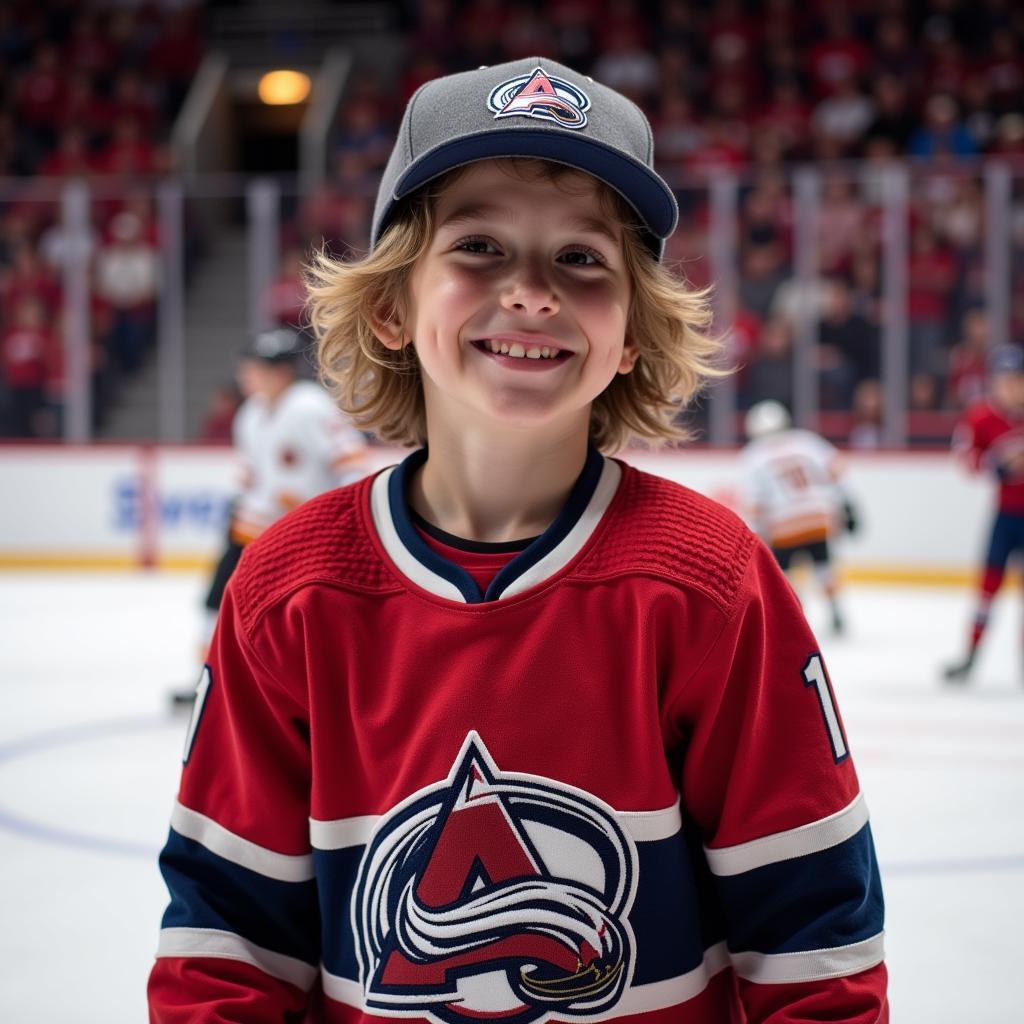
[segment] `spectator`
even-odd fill
[[[1019,163],[1024,162],[1024,116],[1020,113],[1006,113],[1001,115],[995,125],[994,136],[990,151],[994,155],[1006,158],[1014,158]]]
[[[920,87],[923,69],[920,49],[914,46],[906,22],[901,15],[890,14],[880,18],[875,31],[873,51],[870,58],[872,80],[877,81],[883,78],[894,79],[903,84],[907,92],[916,92]]]
[[[596,45],[593,3],[588,0],[553,0],[546,5],[545,21],[559,59],[573,67],[590,67],[596,56]],[[663,21],[666,13],[663,9],[662,14]]]
[[[153,43],[144,63],[148,74],[162,85],[163,116],[168,123],[176,116],[202,58],[202,43],[196,23],[196,14],[192,9],[183,8],[176,10],[170,9],[165,12],[161,29]]]
[[[72,74],[83,72],[87,79],[107,74],[115,66],[117,56],[115,46],[102,28],[100,11],[85,9],[76,14],[68,41],[64,44],[61,59],[62,66],[70,70]]]
[[[909,321],[910,368],[912,373],[941,373],[945,362],[944,350],[948,340],[946,334],[950,308],[950,300],[957,270],[954,254],[948,246],[939,243],[930,225],[920,221],[912,230],[907,272],[908,289],[907,310]]]
[[[152,142],[145,137],[137,121],[130,116],[123,116],[114,122],[112,137],[105,147],[101,149],[95,161],[97,170],[101,173],[129,178],[150,175],[156,171],[158,163],[156,150]]]
[[[119,71],[114,81],[110,103],[111,119],[114,124],[122,120],[133,121],[143,136],[152,139],[156,136],[159,122],[159,112],[157,104],[141,73],[136,68],[125,68]]]
[[[819,150],[823,145],[831,155],[842,156],[850,155],[872,121],[874,114],[874,106],[870,98],[860,91],[855,78],[838,76],[834,78],[831,91],[815,107],[812,116],[812,124]]]
[[[95,140],[108,134],[114,119],[113,108],[107,99],[98,93],[91,75],[84,71],[77,71],[68,77],[65,101],[62,106],[59,122],[59,130],[63,138],[70,130],[77,130],[82,134],[83,140],[90,148]]]
[[[750,311],[760,320],[766,319],[772,307],[777,290],[787,276],[780,245],[777,241],[766,241],[756,244],[750,244],[743,251],[741,262],[740,287],[740,301],[742,306]]]
[[[96,168],[94,159],[88,148],[86,132],[76,124],[71,124],[61,132],[57,147],[40,162],[37,171],[39,176],[45,177],[49,176],[67,178],[71,177],[88,178],[93,174]]]
[[[57,128],[60,122],[65,95],[65,80],[61,72],[59,51],[54,43],[44,41],[36,50],[30,67],[23,71],[16,81],[14,98],[16,115],[21,129],[27,134],[33,151],[38,155],[45,153],[55,143]]]
[[[849,285],[843,278],[830,281],[829,299],[819,327],[818,357],[821,383],[821,399],[823,408],[842,409],[850,407],[854,389],[864,379],[878,377],[880,366],[880,336],[878,328],[863,316],[854,311]]]
[[[144,225],[134,213],[123,211],[111,220],[108,242],[100,248],[95,261],[96,291],[112,308],[113,323],[111,335],[111,348],[119,368],[129,374],[138,371],[145,353],[154,340],[156,305],[160,277],[159,254],[156,247],[144,238]]]
[[[940,93],[931,96],[927,101],[925,107],[924,123],[914,133],[909,142],[909,151],[912,156],[934,159],[940,156],[965,157],[976,155],[977,145],[971,134],[959,119],[955,100],[949,95]]]
[[[403,77],[401,92],[406,99],[424,82],[438,76],[427,71],[427,66],[444,68],[446,63],[452,63],[456,52],[456,34],[453,29],[456,19],[452,0],[422,0],[410,6],[416,22],[410,37],[410,55],[411,65]]]
[[[865,209],[855,192],[853,181],[839,174],[831,174],[826,177],[823,184],[817,222],[818,259],[821,273],[827,277],[848,272],[854,245],[865,225]]]
[[[535,12],[525,5],[509,5],[505,26],[500,42],[503,59],[510,60],[525,58],[544,51],[550,46],[550,38],[545,25],[540,20]]]
[[[1024,60],[1017,36],[1009,25],[1001,25],[992,29],[988,43],[983,50],[986,56],[980,64],[979,71],[984,76],[990,91],[993,111],[1000,114],[1019,112],[1024,104]]]
[[[608,38],[604,51],[597,59],[593,67],[593,76],[602,83],[628,96],[641,105],[648,105],[659,85],[659,64],[651,51],[645,48],[641,28],[627,21],[621,33]]]
[[[762,126],[770,126],[777,132],[782,143],[784,156],[795,157],[803,153],[809,136],[810,112],[798,81],[790,76],[774,77],[768,101],[757,117],[757,123]]]
[[[346,174],[349,179],[358,177],[375,178],[383,167],[389,153],[390,137],[388,127],[382,120],[373,103],[365,99],[357,99],[347,102],[342,112],[335,152],[336,159],[339,163],[351,157]]]
[[[48,362],[56,345],[56,341],[46,325],[44,306],[35,296],[24,295],[15,303],[11,323],[0,336],[0,357],[10,400],[9,431],[12,437],[25,438],[40,436],[42,429],[40,418],[44,403],[44,384],[46,379]]]
[[[791,408],[793,396],[793,360],[791,327],[785,319],[776,317],[763,322],[757,346],[746,371],[746,405],[752,405],[763,400],[774,399]]]
[[[44,309],[56,309],[60,303],[60,285],[51,270],[43,264],[30,238],[19,238],[12,249],[10,269],[0,276],[0,308],[13,309],[23,298],[35,298]]]
[[[985,396],[987,385],[987,359],[989,347],[989,325],[988,316],[984,309],[975,308],[968,311],[962,319],[959,339],[950,350],[947,383],[946,404],[955,409],[966,409]]]
[[[884,73],[875,77],[873,88],[874,116],[864,133],[866,139],[885,139],[891,142],[894,152],[904,152],[916,128],[918,123],[910,107],[907,80],[898,74]]]
[[[654,118],[653,129],[658,142],[658,164],[669,174],[688,159],[690,155],[704,143],[705,133],[694,117],[691,99],[677,88],[671,87],[661,95],[658,111]]]
[[[850,447],[856,449],[877,449],[883,445],[883,395],[880,383],[876,378],[869,378],[860,382],[853,391],[853,420],[847,442]]]
[[[987,78],[975,70],[965,78],[960,95],[964,126],[971,136],[978,151],[983,152],[988,151],[993,142],[996,129],[996,116],[993,109],[992,97]]]
[[[819,98],[830,95],[841,82],[858,80],[868,70],[869,50],[854,36],[850,11],[841,4],[824,5],[824,18],[825,38],[811,47],[807,55],[807,65],[811,75],[811,84],[815,94]]]

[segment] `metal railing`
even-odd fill
[[[283,235],[307,246],[323,240],[301,236],[300,214],[307,199],[295,180],[225,176],[194,176],[137,182],[0,179],[0,211],[22,210],[29,225],[24,242],[38,247],[44,230],[62,235],[56,272],[61,284],[61,309],[49,311],[53,327],[61,332],[64,360],[61,437],[82,443],[96,436],[95,383],[90,351],[96,347],[93,326],[95,262],[109,217],[129,194],[142,195],[150,205],[159,248],[160,285],[155,300],[156,341],[150,363],[156,367],[158,414],[154,440],[183,441],[195,433],[187,418],[189,340],[186,315],[194,286],[211,265],[209,241],[228,228],[245,233],[248,262],[244,275],[247,316],[239,332],[258,330],[269,322],[263,298],[278,269]],[[987,311],[991,345],[1012,340],[1013,281],[1024,270],[1021,239],[1014,239],[1013,227],[1024,189],[1022,170],[998,161],[937,167],[894,161],[885,165],[800,166],[785,173],[785,192],[789,209],[787,272],[796,297],[792,318],[791,402],[796,422],[814,427],[847,410],[822,408],[818,358],[823,310],[807,299],[835,269],[822,265],[824,189],[840,178],[852,188],[878,241],[874,248],[879,266],[880,382],[883,396],[882,441],[889,446],[903,446],[914,439],[908,425],[912,322],[909,313],[911,226],[927,207],[922,198],[940,174],[970,181],[984,230],[955,254]],[[704,231],[706,274],[714,283],[715,330],[729,336],[744,278],[742,261],[746,246],[744,202],[758,183],[757,175],[723,172],[704,179],[676,179],[685,230]],[[708,442],[725,445],[739,441],[738,413],[749,397],[731,377],[710,392],[704,427]],[[237,346],[236,339],[225,340],[225,359]],[[7,301],[2,324],[10,324],[13,310]]]

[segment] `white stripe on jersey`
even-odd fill
[[[705,854],[712,872],[718,876],[737,875],[770,864],[808,855],[836,846],[857,834],[868,821],[868,810],[862,794],[858,794],[847,807],[823,819],[789,830],[759,838],[742,844],[714,849],[705,847]]]
[[[682,1004],[698,995],[706,988],[712,977],[730,965],[728,951],[724,942],[715,945],[706,950],[702,964],[685,974],[658,982],[634,986],[627,988],[608,1019],[670,1008]],[[364,1009],[363,990],[358,982],[332,974],[323,968],[321,974],[324,993],[331,999],[357,1009]],[[401,997],[396,997],[393,1012],[401,1012]],[[411,1001],[422,1005],[422,994],[407,997]]]
[[[311,880],[315,876],[312,854],[288,855],[270,850],[233,833],[212,819],[179,803],[175,804],[171,818],[171,827],[181,835],[198,843],[211,852],[235,864],[276,880],[297,883]]]
[[[213,929],[195,928],[166,928],[161,930],[157,954],[157,958],[176,957],[201,957],[236,960],[250,964],[272,977],[288,982],[305,991],[310,991],[316,978],[317,968],[301,960],[263,948],[231,932]]]
[[[310,819],[310,831],[311,845],[318,850],[334,850],[368,844],[382,816],[369,815],[344,819],[328,820]],[[679,832],[682,826],[679,803],[669,807],[652,811],[624,812],[613,812],[620,826],[637,842],[652,842],[669,838]],[[428,809],[423,816],[428,817],[435,811]],[[423,795],[421,791],[415,794],[417,798]]]
[[[810,951],[779,954],[764,954],[755,952],[733,953],[731,959],[737,974],[746,980],[761,984],[781,984],[813,981],[852,975],[871,968],[884,961],[884,931],[870,938],[845,946]]]

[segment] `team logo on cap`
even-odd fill
[[[616,1006],[632,976],[635,942],[627,917],[634,899],[637,875],[635,847],[609,807],[583,791],[543,777],[500,771],[477,734],[470,732],[446,780],[414,795],[381,820],[361,860],[351,916],[366,1007],[385,1016],[422,1016],[449,1024],[465,1024],[485,1018],[505,1024],[531,1024],[549,1018],[593,1017]]]
[[[532,73],[511,79],[497,86],[488,97],[488,107],[495,113],[495,119],[516,116],[524,116],[553,122],[563,128],[582,129],[587,125],[587,111],[590,107],[590,99],[584,92],[566,80],[549,75],[538,66]]]

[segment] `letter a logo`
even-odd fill
[[[521,116],[554,122],[562,128],[580,129],[586,126],[590,99],[584,92],[565,80],[549,75],[538,66],[531,74],[517,77],[503,83],[493,90],[488,99],[488,106],[494,113],[495,119]]]
[[[478,735],[470,732],[446,782],[415,795],[382,820],[361,862],[353,904],[353,924],[366,1007],[389,1016],[418,1012],[444,1024],[459,1024],[485,1016],[503,1024],[529,1024],[549,1017],[591,1016],[614,1007],[632,976],[635,941],[627,918],[636,885],[636,851],[609,808],[588,794],[542,777],[500,772]]]

